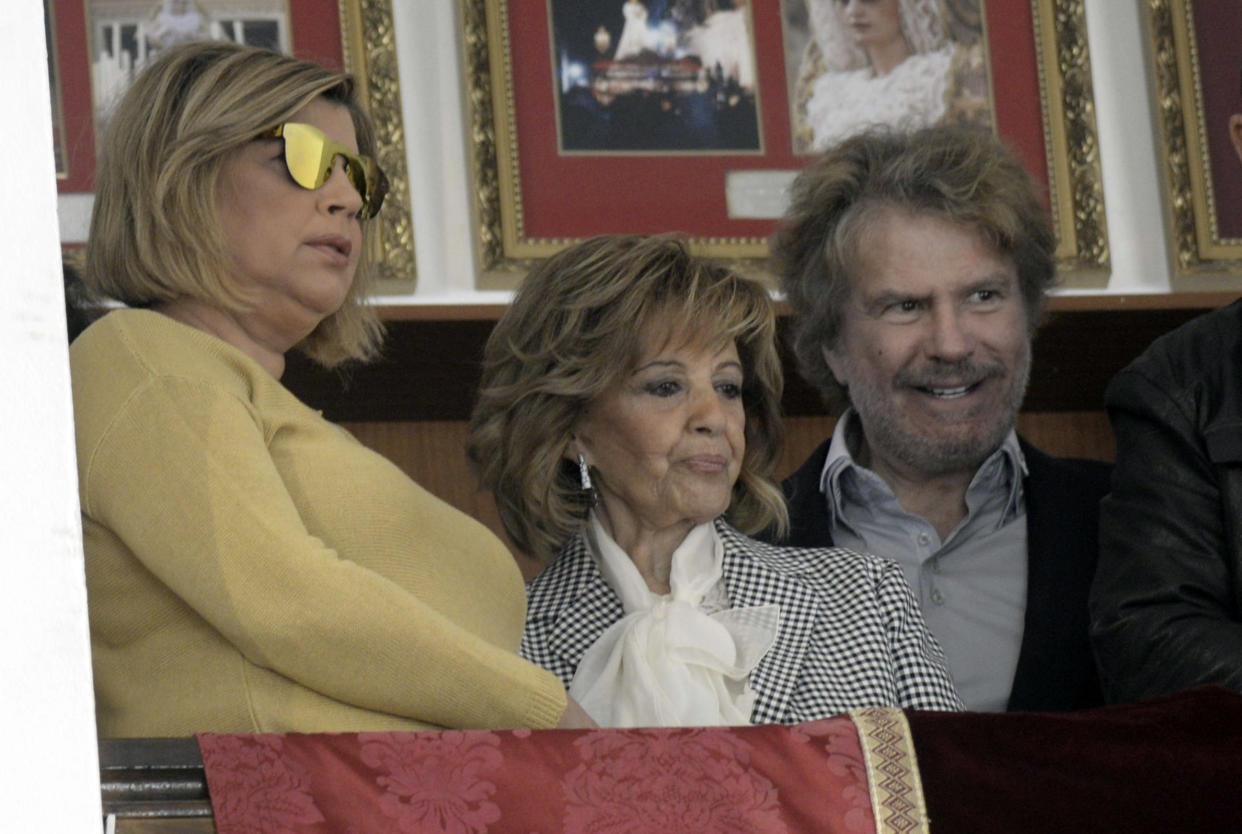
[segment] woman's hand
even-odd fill
[[[557,725],[557,729],[578,729],[599,727],[596,723],[574,698],[567,696],[567,706]]]

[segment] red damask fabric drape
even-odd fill
[[[1124,831],[1128,834],[1242,832],[1242,695],[1211,687],[1138,704],[1065,714],[1017,713],[1001,714],[910,712],[876,709],[803,725],[729,728],[573,731],[455,731],[393,734],[199,735],[218,832],[306,832],[634,832],[894,832],[948,834]]]
[[[464,731],[296,735],[199,735],[218,832],[452,832],[456,834],[491,832],[820,832],[835,834],[927,830],[906,722],[898,710],[868,710],[857,714],[794,726],[568,731]],[[868,771],[878,776],[873,794]]]

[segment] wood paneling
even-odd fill
[[[536,574],[541,566],[537,561],[518,553],[504,532],[490,493],[479,491],[464,452],[468,423],[464,421],[351,422],[342,424],[363,443],[394,462],[414,480],[432,493],[486,525],[509,546],[527,579]],[[1109,460],[1113,459],[1113,441],[1106,415],[1102,412],[1030,412],[1019,415],[1019,431],[1036,446],[1053,455],[1096,458]],[[782,478],[795,470],[818,445],[831,434],[835,419],[825,416],[787,418],[785,450],[778,471]]]
[[[782,480],[798,468],[818,445],[830,437],[836,422],[836,418],[825,416],[785,417],[785,436],[781,462],[777,468],[777,476]]]
[[[1112,432],[1105,411],[1071,412],[1022,412],[1018,418],[1018,431],[1024,438],[1043,451],[1058,457],[1082,457],[1112,461],[1115,454]],[[821,417],[788,417],[785,421],[786,436],[784,450],[778,472],[782,479],[799,467],[816,447],[831,435],[835,422],[835,418]]]
[[[1028,441],[1043,451],[1058,457],[1079,457],[1113,461],[1115,456],[1115,443],[1106,413],[1102,410],[1075,412],[1024,412],[1018,416],[1018,431]]]
[[[295,394],[336,422],[454,421],[468,419],[478,385],[482,350],[500,308],[472,307],[457,311],[457,317],[430,320],[389,315],[388,336],[383,357],[374,363],[331,372],[323,370],[292,353],[283,381]],[[1066,303],[1054,303],[1036,337],[1032,374],[1024,408],[1033,412],[1084,412],[1102,409],[1104,388],[1111,377],[1160,335],[1204,312],[1202,308],[1175,306],[1140,306],[1114,303],[1111,307],[1065,310]],[[783,412],[792,417],[820,416],[826,413],[819,396],[798,376],[788,352],[784,351],[786,378]],[[787,318],[778,321],[782,335],[787,331]]]
[[[433,308],[400,308],[386,312],[389,334],[383,359],[372,364],[329,373],[293,356],[283,381],[301,398],[353,432],[362,442],[394,461],[419,484],[489,527],[513,548],[502,530],[491,495],[478,491],[463,452],[468,418],[477,387],[483,346],[502,307],[474,307],[443,311]],[[1202,298],[1164,295],[1155,301],[1139,297],[1112,297],[1105,303],[1071,303],[1071,299],[1053,299],[1047,319],[1037,334],[1031,381],[1018,430],[1035,445],[1053,455],[1113,459],[1115,445],[1102,406],[1106,382],[1160,335],[1203,312]],[[792,472],[831,431],[833,423],[816,394],[799,377],[786,355],[786,447],[778,472],[782,477]],[[517,557],[528,577],[540,568],[534,560]]]

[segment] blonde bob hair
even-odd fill
[[[318,96],[349,110],[361,153],[375,157],[375,139],[370,120],[355,99],[351,76],[271,51],[216,41],[190,43],[161,52],[140,74],[117,105],[102,140],[83,281],[92,293],[141,308],[187,296],[228,310],[241,311],[254,307],[254,293],[231,278],[230,248],[222,233],[216,198],[218,175],[233,152],[288,119]],[[366,359],[377,353],[383,331],[373,310],[364,303],[370,288],[368,223],[363,222],[363,246],[354,280],[342,307],[324,320],[297,348],[323,365],[332,366],[349,359]]]
[[[623,382],[650,345],[712,345],[733,340],[742,363],[746,450],[725,518],[745,533],[772,527],[783,532],[788,522],[782,494],[772,479],[782,436],[780,406],[783,378],[775,344],[773,307],[764,288],[725,269],[690,255],[682,241],[669,236],[609,236],[590,238],[542,262],[526,279],[487,341],[480,395],[471,419],[468,453],[483,486],[493,491],[504,527],[519,549],[550,562],[587,516],[576,465],[566,457],[576,422],[593,400]]]

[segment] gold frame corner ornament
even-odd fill
[[[376,132],[378,162],[389,177],[390,188],[378,220],[380,227],[372,255],[377,277],[375,291],[379,294],[408,293],[413,291],[417,278],[414,237],[407,157],[402,116],[397,51],[394,34],[391,0],[338,0],[345,69],[356,77],[361,100],[372,118]]]
[[[499,33],[507,31],[507,8],[504,3],[493,3],[488,0],[463,0],[462,17],[463,50],[466,77],[474,210],[476,214],[476,248],[484,285],[498,273],[525,273],[536,263],[535,253],[526,254],[518,252],[517,230],[521,222],[501,209],[506,200],[520,214],[521,206],[515,195],[521,191],[517,181],[517,142],[512,132],[513,114],[511,75],[506,70],[508,59],[508,40]],[[493,90],[493,77],[504,78],[503,89]]]
[[[1237,290],[1242,272],[1242,239],[1221,237],[1217,221],[1216,198],[1210,173],[1206,120],[1191,0],[1147,0],[1146,25],[1156,107],[1163,192],[1174,289],[1186,290]]]
[[[1031,0],[1053,224],[1057,238],[1056,263],[1065,284],[1076,288],[1101,287],[1107,283],[1110,259],[1085,18],[1085,0]],[[512,74],[509,70],[508,0],[460,0],[476,245],[482,288],[513,288],[524,271],[574,241],[567,239],[535,239],[524,236]],[[767,244],[764,238],[703,238],[690,241],[697,253],[723,260],[743,272],[762,276],[766,272]]]

